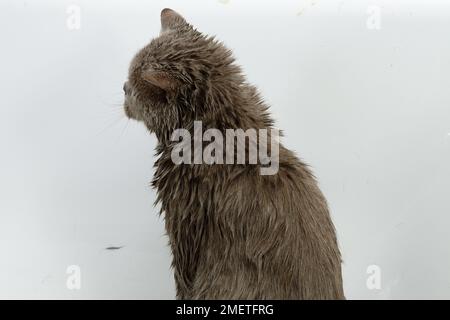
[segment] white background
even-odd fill
[[[174,298],[174,285],[163,221],[153,206],[156,192],[149,187],[153,170],[155,137],[148,134],[142,125],[125,119],[121,108],[123,83],[126,78],[128,64],[135,52],[159,33],[159,15],[162,8],[170,7],[180,12],[201,31],[216,35],[230,47],[252,82],[258,86],[269,103],[277,124],[285,133],[284,143],[312,166],[329,201],[343,254],[343,268],[346,296],[351,299],[450,298],[450,179],[450,4],[446,1],[287,0],[283,1],[193,0],[185,1],[22,1],[2,0],[0,4],[1,74],[0,147],[0,298]],[[374,264],[381,268],[381,290],[369,290],[366,285],[368,266]],[[77,264],[81,269],[81,290],[68,290],[66,268]],[[81,10],[81,30],[67,29],[67,7],[77,4]],[[371,10],[370,5],[381,9],[380,29],[370,29]],[[119,250],[105,250],[110,246],[124,246]]]

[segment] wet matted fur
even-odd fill
[[[239,66],[235,64],[232,54],[222,43],[199,32],[174,10],[164,9],[161,13],[161,34],[136,54],[130,66],[129,79],[125,84],[125,111],[128,117],[141,121],[158,138],[156,171],[152,184],[157,190],[157,201],[161,206],[172,251],[177,297],[181,299],[344,299],[341,272],[341,258],[327,204],[310,170],[290,151],[280,144],[278,173],[272,175],[260,175],[259,165],[197,164],[174,164],[170,156],[175,143],[169,140],[174,129],[183,128],[192,131],[194,120],[201,120],[204,128],[231,129],[273,129],[273,122],[256,88],[246,82]]]

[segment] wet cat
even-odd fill
[[[161,11],[161,34],[138,52],[131,62],[128,81],[124,84],[125,98],[124,107],[127,117],[143,122],[150,132],[158,138],[156,170],[152,184],[157,190],[157,202],[161,205],[172,252],[177,294],[178,299],[344,299],[341,272],[341,258],[327,204],[310,170],[290,151],[280,144],[277,156],[277,173],[270,175],[261,175],[259,170],[264,163],[248,164],[175,164],[172,155],[177,142],[170,138],[175,129],[183,128],[192,133],[195,121],[202,121],[203,128],[216,128],[220,133],[228,129],[273,129],[273,122],[256,88],[248,84],[240,68],[235,63],[231,52],[220,42],[199,32],[180,15],[171,9]],[[222,152],[231,152],[225,148]]]

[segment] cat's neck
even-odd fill
[[[249,129],[269,129],[273,127],[273,120],[268,111],[268,105],[265,104],[255,87],[245,83],[229,88],[224,92],[212,92],[204,99],[202,103],[191,107],[194,111],[191,117],[184,119],[171,128],[166,128],[159,132],[155,132],[158,139],[158,147],[162,149],[173,145],[172,136],[176,129],[184,129],[192,133],[196,124],[200,123],[202,128],[203,132],[209,129],[216,129],[225,134],[227,129],[241,129],[245,131]]]

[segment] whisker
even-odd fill
[[[117,140],[116,143],[118,143],[124,134],[128,127],[128,125],[130,121],[130,119],[128,118],[126,123],[123,129],[122,130],[122,131]]]
[[[97,134],[97,136],[104,133],[105,131],[110,129],[114,126],[118,124],[118,123],[126,117],[124,116],[126,115],[122,114],[119,116],[120,117],[113,120],[113,121],[100,131]]]

